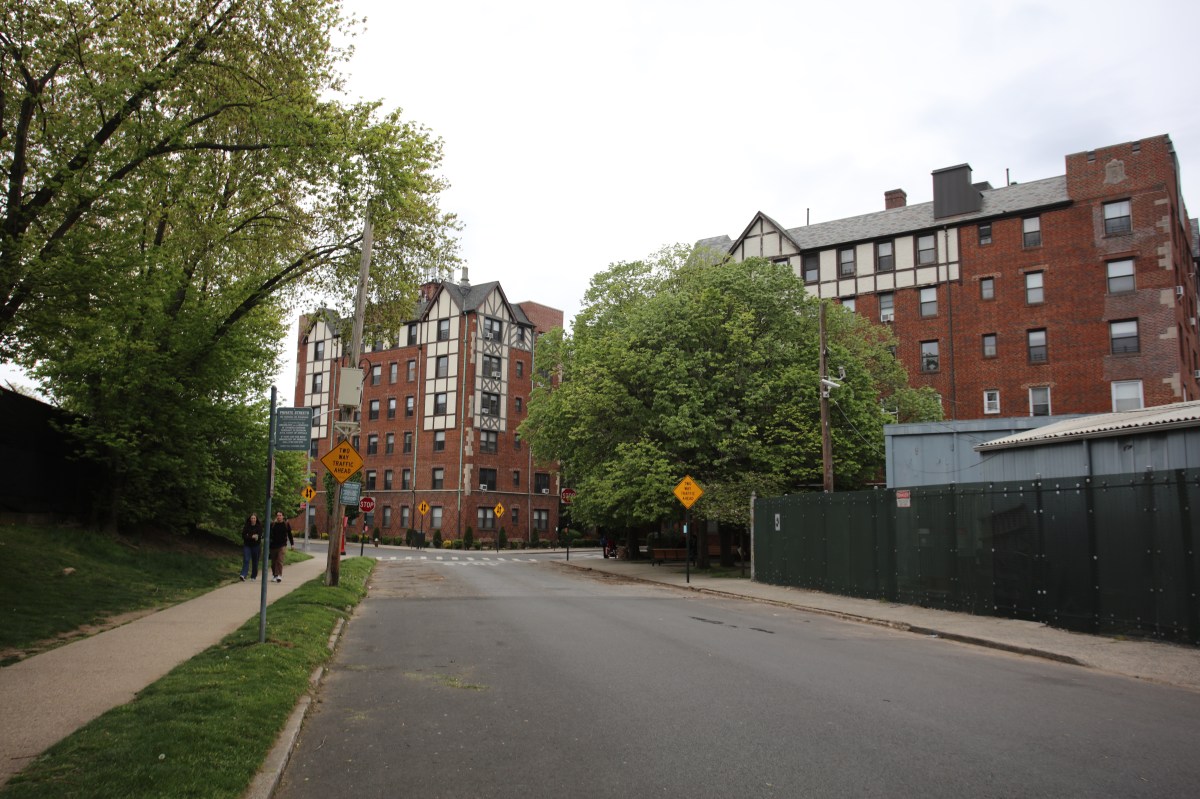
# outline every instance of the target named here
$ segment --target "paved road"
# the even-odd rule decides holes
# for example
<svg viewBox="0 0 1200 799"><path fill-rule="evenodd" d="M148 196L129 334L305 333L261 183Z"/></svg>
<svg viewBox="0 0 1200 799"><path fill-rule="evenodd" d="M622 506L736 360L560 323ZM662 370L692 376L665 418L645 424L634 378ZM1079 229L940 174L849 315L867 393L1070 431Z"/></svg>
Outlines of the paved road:
<svg viewBox="0 0 1200 799"><path fill-rule="evenodd" d="M492 565L421 561L384 561L376 571L369 596L348 628L276 796L285 799L320 797L569 797L1022 796L1139 797L1192 795L1200 779L1200 694L755 603L713 597L519 560Z"/></svg>

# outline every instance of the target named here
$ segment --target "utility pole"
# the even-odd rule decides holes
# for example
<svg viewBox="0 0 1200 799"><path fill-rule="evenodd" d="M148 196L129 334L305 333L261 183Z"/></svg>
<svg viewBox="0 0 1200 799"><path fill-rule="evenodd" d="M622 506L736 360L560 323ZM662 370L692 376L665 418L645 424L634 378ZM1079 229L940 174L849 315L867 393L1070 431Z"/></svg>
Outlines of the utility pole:
<svg viewBox="0 0 1200 799"><path fill-rule="evenodd" d="M832 453L829 412L829 386L828 382L826 350L826 301L821 299L819 309L819 338L820 414L823 472L823 489L825 493L832 493L834 489Z"/></svg>
<svg viewBox="0 0 1200 799"><path fill-rule="evenodd" d="M341 367L338 391L340 421L334 424L336 429L344 440L358 431L360 425L352 419L355 408L361 406L361 390L362 376L357 366L362 348L365 306L373 239L368 204L364 212L362 253L360 263L360 272L356 300L352 339L349 355L349 367ZM343 509L339 484L337 499L334 504L334 519L337 530L331 531L327 556L326 586L338 586L340 579L340 560L342 537L345 533L343 526ZM347 396L343 389L346 377L359 380L357 405L346 404L344 400Z"/></svg>

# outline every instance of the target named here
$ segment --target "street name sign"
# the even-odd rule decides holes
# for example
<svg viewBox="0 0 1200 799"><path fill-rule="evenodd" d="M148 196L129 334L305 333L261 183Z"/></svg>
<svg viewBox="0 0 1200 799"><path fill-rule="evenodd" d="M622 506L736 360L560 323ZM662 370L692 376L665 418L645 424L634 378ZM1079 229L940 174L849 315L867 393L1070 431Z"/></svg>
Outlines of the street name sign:
<svg viewBox="0 0 1200 799"><path fill-rule="evenodd" d="M275 409L275 449L282 451L308 451L311 443L313 410L309 407L280 407Z"/></svg>
<svg viewBox="0 0 1200 799"><path fill-rule="evenodd" d="M361 469L364 461L348 441L343 440L333 449L320 459L322 463L339 483L343 483L351 476Z"/></svg>

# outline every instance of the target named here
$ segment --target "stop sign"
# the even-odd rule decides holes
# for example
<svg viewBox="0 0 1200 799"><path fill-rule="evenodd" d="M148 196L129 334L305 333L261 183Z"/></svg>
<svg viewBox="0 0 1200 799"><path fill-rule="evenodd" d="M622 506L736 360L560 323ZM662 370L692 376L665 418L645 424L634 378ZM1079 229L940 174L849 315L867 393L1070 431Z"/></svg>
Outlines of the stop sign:
<svg viewBox="0 0 1200 799"><path fill-rule="evenodd" d="M564 488L561 493L561 500L563 504L568 505L570 504L576 495L576 491L571 488Z"/></svg>
<svg viewBox="0 0 1200 799"><path fill-rule="evenodd" d="M364 513L372 513L376 505L374 498L365 496L360 499L359 506L360 511Z"/></svg>

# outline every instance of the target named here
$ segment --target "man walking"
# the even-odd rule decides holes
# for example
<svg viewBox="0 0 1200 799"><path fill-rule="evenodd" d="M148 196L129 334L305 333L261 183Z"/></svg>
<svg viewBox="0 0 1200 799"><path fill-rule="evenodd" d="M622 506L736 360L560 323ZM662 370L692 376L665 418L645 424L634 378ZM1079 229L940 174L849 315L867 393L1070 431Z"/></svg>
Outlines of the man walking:
<svg viewBox="0 0 1200 799"><path fill-rule="evenodd" d="M282 512L277 512L275 520L271 525L269 532L269 546L272 576L272 580L277 583L282 581L283 564L286 548L289 544L294 545L294 539L290 528L284 517Z"/></svg>

